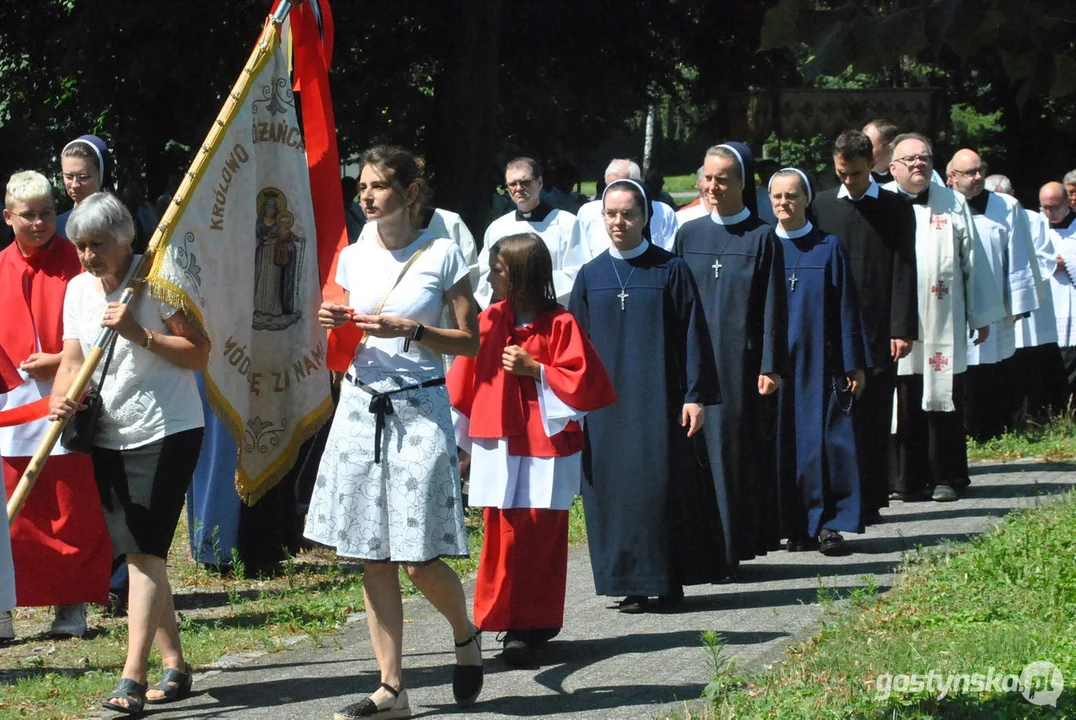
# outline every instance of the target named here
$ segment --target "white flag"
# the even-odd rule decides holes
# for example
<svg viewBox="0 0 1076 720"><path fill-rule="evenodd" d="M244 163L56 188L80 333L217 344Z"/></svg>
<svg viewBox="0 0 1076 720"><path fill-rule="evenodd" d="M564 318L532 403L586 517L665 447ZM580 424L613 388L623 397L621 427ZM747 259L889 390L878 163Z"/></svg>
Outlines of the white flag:
<svg viewBox="0 0 1076 720"><path fill-rule="evenodd" d="M300 445L332 415L328 373L325 367L326 336L315 318L321 298L315 229L305 151L285 56L278 45L251 84L234 117L175 219L165 231L148 280L150 294L183 309L200 324L213 344L205 381L209 402L239 444L236 487L243 500L254 503L293 466Z"/></svg>

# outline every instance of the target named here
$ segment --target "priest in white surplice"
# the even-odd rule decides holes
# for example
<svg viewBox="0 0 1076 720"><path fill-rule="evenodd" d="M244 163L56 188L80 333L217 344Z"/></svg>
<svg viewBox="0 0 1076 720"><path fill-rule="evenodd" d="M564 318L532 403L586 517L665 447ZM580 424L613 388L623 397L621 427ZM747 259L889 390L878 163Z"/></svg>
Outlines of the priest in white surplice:
<svg viewBox="0 0 1076 720"><path fill-rule="evenodd" d="M1043 422L1064 407L1064 368L1058 344L1057 324L1054 309L1051 278L1057 267L1056 253L1048 221L1043 214L1034 210L1024 209L1039 273L1036 282L1038 306L1029 316L1015 321L1016 350L1011 360L1016 399L1012 420L1013 428L1023 428L1029 420ZM1015 198L1011 182L1005 175L995 174L987 177L984 184L987 190Z"/></svg>
<svg viewBox="0 0 1076 720"><path fill-rule="evenodd" d="M909 355L898 362L898 426L899 466L892 499L907 500L922 496L924 490L932 488L932 497L937 501L957 500L955 487L965 483L966 447L963 423L963 374L967 367L967 344L970 336L980 345L989 335L990 324L1006 316L1003 300L996 286L965 199L947 187L931 183L933 152L930 142L922 135L908 132L895 138L890 169L895 179L885 187L908 197L916 217L916 259L918 280L919 336Z"/></svg>
<svg viewBox="0 0 1076 720"><path fill-rule="evenodd" d="M1056 254L1057 265L1051 277L1051 287L1057 324L1058 342L1064 363L1066 376L1066 391L1065 400L1076 391L1076 213L1068 205L1065 188L1060 182L1051 182L1042 186L1039 193L1040 209L1048 221L1051 236Z"/></svg>
<svg viewBox="0 0 1076 720"><path fill-rule="evenodd" d="M612 242L606 229L601 198L582 205L579 211L578 217L584 248L588 254L587 261L592 260L610 247ZM643 234L645 239L663 249L672 251L678 225L675 210L666 203L651 199L649 218ZM637 163L627 159L614 159L606 169L604 176L606 186L617 180L632 179L642 182L641 170Z"/></svg>
<svg viewBox="0 0 1076 720"><path fill-rule="evenodd" d="M542 170L537 160L526 157L517 157L506 164L505 183L516 209L494 220L486 230L478 263L479 277L473 288L475 297L482 309L493 303L492 289L488 281L490 271L489 250L501 238L515 234L532 232L540 236L548 249L553 261L554 288L559 304L566 306L571 293L575 277L582 265L591 259L584 248L576 216L571 213L555 208L541 197L543 185Z"/></svg>
<svg viewBox="0 0 1076 720"><path fill-rule="evenodd" d="M1020 203L1010 196L994 193L985 189L986 168L982 158L971 149L960 149L953 157L948 167L949 186L966 199L997 289L1002 296L1007 313L1006 317L992 324L988 338L982 344L968 346L968 369L965 378L965 428L969 436L981 442L1002 435L1011 424L1016 400L1015 364L1011 361L1016 349L1016 321L1026 318L1038 307L1037 286L1041 278L1026 214Z"/></svg>

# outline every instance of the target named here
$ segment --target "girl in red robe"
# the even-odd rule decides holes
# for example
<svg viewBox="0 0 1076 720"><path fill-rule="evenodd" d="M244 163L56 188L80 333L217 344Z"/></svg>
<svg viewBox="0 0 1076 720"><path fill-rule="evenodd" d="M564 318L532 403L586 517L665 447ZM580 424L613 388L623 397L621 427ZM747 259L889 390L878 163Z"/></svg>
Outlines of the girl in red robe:
<svg viewBox="0 0 1076 720"><path fill-rule="evenodd" d="M81 636L86 630L85 602L107 603L112 547L106 530L89 455L67 454L57 444L10 532L18 606L56 605L58 612L52 628L54 634ZM62 349L64 295L68 281L82 271L74 244L56 235L56 217L50 184L42 174L29 171L14 174L6 187L4 220L14 231L16 241L0 252L0 306L5 314L0 326L0 353L6 357L5 367L14 366L18 372L6 393L0 396L0 410L22 406L49 396ZM3 456L3 477L8 498L14 490L47 428L47 406L38 420L0 429L0 452Z"/></svg>
<svg viewBox="0 0 1076 720"><path fill-rule="evenodd" d="M481 346L476 358L457 357L447 377L459 446L471 455L469 504L484 508L485 537L479 563L474 602L475 623L484 631L503 631L503 657L510 665L523 666L532 663L533 651L558 633L563 623L567 568L568 512L581 484L583 433L579 422L586 413L611 405L617 397L598 355L570 313L556 304L551 256L542 239L532 232L504 237L490 251L490 280L495 297L506 298L479 314Z"/></svg>

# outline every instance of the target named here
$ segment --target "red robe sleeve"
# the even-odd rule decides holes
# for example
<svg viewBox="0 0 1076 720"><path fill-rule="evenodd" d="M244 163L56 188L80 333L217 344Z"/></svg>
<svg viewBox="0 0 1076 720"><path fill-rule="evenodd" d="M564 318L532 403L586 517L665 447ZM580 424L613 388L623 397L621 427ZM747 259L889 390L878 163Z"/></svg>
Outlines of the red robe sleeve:
<svg viewBox="0 0 1076 720"><path fill-rule="evenodd" d="M561 310L553 316L548 345L548 356L540 361L544 365L546 381L558 398L572 408L584 412L590 412L609 406L617 400L615 390L595 349L571 313Z"/></svg>

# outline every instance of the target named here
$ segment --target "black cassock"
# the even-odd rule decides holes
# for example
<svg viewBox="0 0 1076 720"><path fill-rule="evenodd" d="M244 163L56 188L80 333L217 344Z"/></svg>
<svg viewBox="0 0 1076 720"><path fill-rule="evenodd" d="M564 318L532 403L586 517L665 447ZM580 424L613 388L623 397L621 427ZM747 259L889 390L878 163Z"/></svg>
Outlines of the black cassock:
<svg viewBox="0 0 1076 720"><path fill-rule="evenodd" d="M570 310L589 335L619 396L614 405L589 414L585 423L589 449L582 492L595 585L598 595L670 595L682 585L715 582L725 576L720 524L714 492L705 469L705 448L698 435L689 440L679 422L684 402L712 405L720 400L710 341L695 286L684 261L651 244L640 256L626 260L604 252L580 268L571 297Z"/></svg>
<svg viewBox="0 0 1076 720"><path fill-rule="evenodd" d="M776 469L776 395L764 397L758 393L759 374L789 375L787 310L784 286L784 268L781 247L771 227L752 215L740 222L723 226L708 215L686 223L678 232L675 252L686 260L699 289L711 335L723 403L707 413L705 429L711 469L724 529L726 560L731 565L779 547L778 488Z"/></svg>
<svg viewBox="0 0 1076 720"><path fill-rule="evenodd" d="M879 189L877 199L866 195L856 201L838 197L838 189L819 193L813 204L818 229L838 237L856 292L874 366L867 379L866 388L858 399L855 420L862 489L862 508L868 519L873 511L888 505L888 495L892 481L889 452L896 370L890 351L890 338L918 338L917 278L915 256L915 217L910 205L895 193Z"/></svg>

